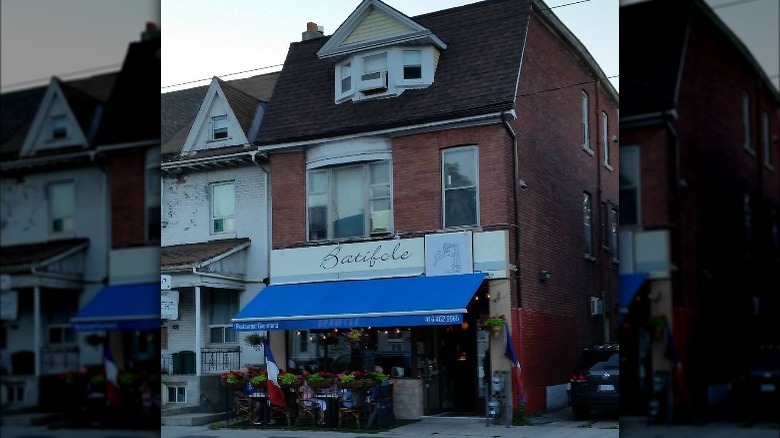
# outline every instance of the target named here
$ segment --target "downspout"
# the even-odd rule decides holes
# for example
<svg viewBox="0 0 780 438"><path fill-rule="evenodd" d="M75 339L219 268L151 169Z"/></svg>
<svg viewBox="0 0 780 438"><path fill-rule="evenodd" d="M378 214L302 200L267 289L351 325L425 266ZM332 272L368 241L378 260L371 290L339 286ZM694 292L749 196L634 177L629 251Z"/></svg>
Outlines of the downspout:
<svg viewBox="0 0 780 438"><path fill-rule="evenodd" d="M606 215L606 211L601 210L603 196L602 181L602 173L601 169L607 158L604 154L608 152L604 150L604 142L610 140L606 137L607 131L603 129L603 116L599 101L600 92L599 88L600 80L594 81L595 106L596 112L595 116L596 124L597 143L599 151L596 155L597 159L597 177L596 204L599 208L599 220L600 229L598 234L600 238L594 249L597 253L604 246L605 230L606 218L601 215ZM606 262L602 249L602 257L598 258L599 276L598 282L603 308L610 309L611 303L607 303L607 295L605 290ZM609 342L610 338L609 321L607 315L608 311L603 311L601 316L602 330L603 330L602 337L603 342Z"/></svg>
<svg viewBox="0 0 780 438"><path fill-rule="evenodd" d="M502 118L503 124L512 141L513 159L512 163L513 171L512 189L513 197L513 220L515 227L515 243L516 247L515 256L516 269L515 278L515 283L517 294L517 306L519 309L522 305L520 283L520 275L521 271L520 264L520 244L521 240L518 207L518 193L517 189L519 178L519 163L517 137L509 121L516 119L516 114L514 110L502 111Z"/></svg>
<svg viewBox="0 0 780 438"><path fill-rule="evenodd" d="M268 253L270 254L270 248L272 248L272 244L271 240L272 234L271 198L270 175L269 170L263 165L257 162L257 155L259 154L264 157L268 156L256 150L251 152L252 162L266 175L265 182L266 194L265 198L266 204L266 244L269 249ZM266 268L267 279L270 279L270 255L267 259L267 270ZM263 283L268 284L269 280L264 279Z"/></svg>

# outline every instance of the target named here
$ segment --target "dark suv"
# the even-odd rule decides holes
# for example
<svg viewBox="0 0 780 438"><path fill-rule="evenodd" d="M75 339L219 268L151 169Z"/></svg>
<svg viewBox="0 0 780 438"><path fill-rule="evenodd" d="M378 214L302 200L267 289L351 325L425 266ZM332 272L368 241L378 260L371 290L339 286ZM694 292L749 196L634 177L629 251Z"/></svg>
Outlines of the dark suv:
<svg viewBox="0 0 780 438"><path fill-rule="evenodd" d="M585 348L582 352L574 371L571 376L568 391L569 403L572 408L573 415L575 420L587 419L592 410L617 412L619 407L619 343L606 343Z"/></svg>

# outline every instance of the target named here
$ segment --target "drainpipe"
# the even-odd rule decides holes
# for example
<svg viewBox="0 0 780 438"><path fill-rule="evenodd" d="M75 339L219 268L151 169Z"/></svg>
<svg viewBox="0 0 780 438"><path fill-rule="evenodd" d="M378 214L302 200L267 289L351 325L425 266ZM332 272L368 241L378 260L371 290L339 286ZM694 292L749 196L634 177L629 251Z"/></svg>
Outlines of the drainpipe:
<svg viewBox="0 0 780 438"><path fill-rule="evenodd" d="M196 376L201 377L201 334L202 330L201 317L201 286L194 286L195 316L195 346Z"/></svg>
<svg viewBox="0 0 780 438"><path fill-rule="evenodd" d="M601 169L606 159L603 143L610 140L606 138L607 131L602 129L603 111L600 106L599 99L600 92L599 87L600 82L597 79L594 83L595 105L596 114L595 114L598 151L596 154L597 159L596 174L597 189L596 192L597 197L596 204L599 208L599 214L600 218L599 225L600 230L597 234L601 236L594 248L595 253L602 252L601 257L597 257L599 273L598 279L600 293L604 310L601 315L602 323L602 338L603 342L609 342L610 338L609 321L607 314L611 304L607 299L607 295L605 291L606 261L603 251L600 250L604 245L604 228L601 224L606 224L606 217L601 217L607 213L601 209L603 196L602 181L602 173Z"/></svg>
<svg viewBox="0 0 780 438"><path fill-rule="evenodd" d="M34 323L34 327L33 334L34 338L33 343L33 348L35 352L34 369L34 373L36 378L40 377L41 373L41 349L42 345L41 334L41 307L40 286L36 285L33 289Z"/></svg>
<svg viewBox="0 0 780 438"><path fill-rule="evenodd" d="M501 112L503 124L509 135L512 139L513 159L513 179L512 183L513 201L513 221L515 226L516 248L515 260L516 266L515 283L517 294L517 307L520 308L522 306L520 281L521 268L520 263L520 245L521 241L518 208L518 194L517 187L519 183L519 162L517 137L509 122L511 120L516 120L516 114L514 110L510 110Z"/></svg>
<svg viewBox="0 0 780 438"><path fill-rule="evenodd" d="M266 245L269 250L272 246L271 238L272 234L271 205L270 198L271 194L270 179L270 174L267 168L256 161L258 153L264 158L268 156L256 150L251 152L252 161L265 175L265 186L266 192L265 196L266 208ZM266 262L267 266L266 271L266 278L270 278L270 255ZM271 251L265 251L269 253Z"/></svg>

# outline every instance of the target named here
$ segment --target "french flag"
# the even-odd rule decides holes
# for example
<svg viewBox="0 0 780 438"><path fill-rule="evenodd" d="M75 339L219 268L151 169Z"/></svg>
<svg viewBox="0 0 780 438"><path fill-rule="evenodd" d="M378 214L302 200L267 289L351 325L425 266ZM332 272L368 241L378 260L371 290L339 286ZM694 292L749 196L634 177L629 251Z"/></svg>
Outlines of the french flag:
<svg viewBox="0 0 780 438"><path fill-rule="evenodd" d="M119 392L118 375L118 368L115 362L108 342L104 342L104 363L106 379L106 389L107 403L110 405L119 405L121 400Z"/></svg>
<svg viewBox="0 0 780 438"><path fill-rule="evenodd" d="M267 338L263 342L264 355L267 368L267 387L269 398L271 404L287 408L285 395L278 382L279 368L276 363L269 345Z"/></svg>
<svg viewBox="0 0 780 438"><path fill-rule="evenodd" d="M512 363L512 368L511 372L512 384L514 390L518 395L518 402L523 405L524 399L523 392L521 388L520 373L521 369L519 360L516 354L508 324L505 324L505 340L506 344L505 349L505 355Z"/></svg>

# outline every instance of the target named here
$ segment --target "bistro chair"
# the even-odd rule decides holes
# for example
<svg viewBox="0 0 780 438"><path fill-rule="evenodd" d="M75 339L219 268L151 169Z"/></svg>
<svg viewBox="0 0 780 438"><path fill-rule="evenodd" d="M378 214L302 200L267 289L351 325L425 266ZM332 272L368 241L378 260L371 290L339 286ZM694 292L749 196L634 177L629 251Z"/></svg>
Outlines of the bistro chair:
<svg viewBox="0 0 780 438"><path fill-rule="evenodd" d="M298 413L295 424L298 425L302 417L310 417L312 424L317 424L318 422L320 406L317 402L315 402L310 399L301 398L297 398L296 401Z"/></svg>
<svg viewBox="0 0 780 438"><path fill-rule="evenodd" d="M246 416L250 423L253 421L252 406L252 402L250 398L246 395L239 391L234 391L234 399L233 410L236 417L242 417Z"/></svg>
<svg viewBox="0 0 780 438"><path fill-rule="evenodd" d="M272 422L277 418L286 419L287 426L291 426L291 421L290 414L288 408L283 407L271 404L270 409L270 418Z"/></svg>
<svg viewBox="0 0 780 438"><path fill-rule="evenodd" d="M348 421L354 421L357 428L361 427L360 425L365 395L363 390L350 390L349 392L345 392L346 397L340 397L338 404L338 426L339 428Z"/></svg>

